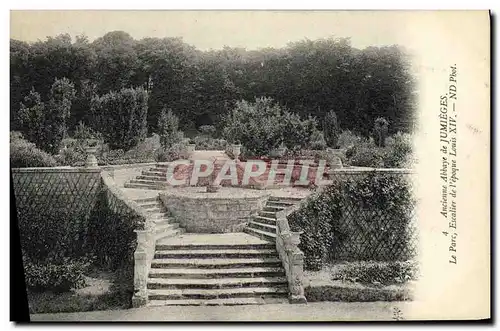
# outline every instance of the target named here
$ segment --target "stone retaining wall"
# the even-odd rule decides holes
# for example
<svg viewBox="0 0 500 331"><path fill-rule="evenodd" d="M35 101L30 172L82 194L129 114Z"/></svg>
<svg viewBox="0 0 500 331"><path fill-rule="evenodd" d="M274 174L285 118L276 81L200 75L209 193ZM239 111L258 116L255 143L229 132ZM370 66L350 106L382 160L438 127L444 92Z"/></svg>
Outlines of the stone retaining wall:
<svg viewBox="0 0 500 331"><path fill-rule="evenodd" d="M198 233L218 233L241 232L246 225L258 211L262 210L267 200L268 195L264 195L257 197L231 198L211 198L207 193L207 197L198 197L180 196L170 193L160 193L160 197L163 203L179 223L187 232Z"/></svg>

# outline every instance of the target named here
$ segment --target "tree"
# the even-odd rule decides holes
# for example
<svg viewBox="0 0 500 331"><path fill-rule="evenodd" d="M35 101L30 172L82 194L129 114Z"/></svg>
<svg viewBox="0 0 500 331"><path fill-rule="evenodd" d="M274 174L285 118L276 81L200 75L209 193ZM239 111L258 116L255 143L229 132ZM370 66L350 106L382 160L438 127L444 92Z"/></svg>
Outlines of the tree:
<svg viewBox="0 0 500 331"><path fill-rule="evenodd" d="M47 105L42 101L39 93L37 93L33 88L20 105L19 118L23 130L28 140L34 142L39 147L45 151L52 153L57 153L61 142L67 133L67 122L70 116L71 107L75 96L75 92L74 85L66 78L61 79L56 79L51 88L50 93L50 98Z"/></svg>
<svg viewBox="0 0 500 331"><path fill-rule="evenodd" d="M48 133L46 137L47 150L54 153L58 152L62 140L67 134L67 123L70 116L72 104L76 94L74 84L66 78L56 79L50 90L50 98L45 118L45 127Z"/></svg>
<svg viewBox="0 0 500 331"><path fill-rule="evenodd" d="M33 88L20 104L20 108L18 114L18 121L20 125L20 128L28 141L33 142L40 148L45 145L45 105L41 100L40 94L36 92L34 88Z"/></svg>
<svg viewBox="0 0 500 331"><path fill-rule="evenodd" d="M302 120L298 114L294 114L271 99L272 98L256 98L254 104L243 100L236 103L236 106L224 121L223 137L230 142L239 141L250 155L255 156L264 156L269 155L272 150L277 149L282 143L289 149L293 150L308 146L316 129L316 120L312 117Z"/></svg>
<svg viewBox="0 0 500 331"><path fill-rule="evenodd" d="M105 141L113 149L121 149L128 150L144 140L147 134L148 93L142 88L130 88L122 89L117 92L112 91L102 96L97 96L93 98L91 102L92 122L92 128L102 133Z"/></svg>
<svg viewBox="0 0 500 331"><path fill-rule="evenodd" d="M374 136L375 142L378 147L385 147L385 140L387 135L389 123L388 122L385 118L381 117L380 117L375 120L374 127Z"/></svg>
<svg viewBox="0 0 500 331"><path fill-rule="evenodd" d="M163 149L167 149L177 142L178 142L180 137L178 129L179 120L173 113L171 109L168 109L168 111L164 108L161 112L158 121L158 131L160 138L160 143Z"/></svg>
<svg viewBox="0 0 500 331"><path fill-rule="evenodd" d="M325 117L323 129L324 135L325 140L328 146L334 148L338 148L338 141L340 133L340 130L338 122L336 113L332 110L330 110Z"/></svg>

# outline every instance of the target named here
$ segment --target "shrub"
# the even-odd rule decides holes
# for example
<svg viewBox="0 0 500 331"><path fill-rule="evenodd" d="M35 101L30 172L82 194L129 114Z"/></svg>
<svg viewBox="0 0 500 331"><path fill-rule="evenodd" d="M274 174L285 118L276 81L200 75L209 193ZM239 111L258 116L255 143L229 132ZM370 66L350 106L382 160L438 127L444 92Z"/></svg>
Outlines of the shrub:
<svg viewBox="0 0 500 331"><path fill-rule="evenodd" d="M62 140L61 144L63 147L59 152L59 153L56 157L60 165L75 166L84 166L87 156L85 149L91 140L97 141L98 151L97 149L96 157L98 160L102 159L104 142L101 134L98 132L87 126L81 121L73 133L73 138L67 138Z"/></svg>
<svg viewBox="0 0 500 331"><path fill-rule="evenodd" d="M250 103L245 100L237 102L235 107L231 112L224 120L223 138L232 143L237 140L243 145L245 149L244 154L250 156L268 156L270 152L276 149L283 144L290 150L303 148L309 145L312 135L316 129L316 121L313 117L303 120L296 114L290 112L276 103L270 98L256 98L255 103Z"/></svg>
<svg viewBox="0 0 500 331"><path fill-rule="evenodd" d="M350 147L357 146L363 143L363 138L355 134L349 130L344 130L339 134L338 143L339 147L343 149L352 148Z"/></svg>
<svg viewBox="0 0 500 331"><path fill-rule="evenodd" d="M383 168L384 164L385 150L375 147L371 147L362 146L356 147L350 149L345 153L351 156L348 159L349 165L354 166L364 167Z"/></svg>
<svg viewBox="0 0 500 331"><path fill-rule="evenodd" d="M181 140L182 136L178 129L179 124L179 120L177 116L175 116L171 109L162 109L162 110L158 119L158 128L160 140L160 144L162 148L166 149L170 147Z"/></svg>
<svg viewBox="0 0 500 331"><path fill-rule="evenodd" d="M336 113L332 110L330 110L325 117L323 129L325 139L328 146L334 148L338 148L338 143L340 130L338 122Z"/></svg>
<svg viewBox="0 0 500 331"><path fill-rule="evenodd" d="M362 177L345 177L335 178L333 183L307 198L300 208L289 216L289 222L293 231L303 231L300 246L305 255L305 269L319 270L327 260L404 260L412 257L414 234L410 232L414 202L410 185L402 175L397 175L372 172Z"/></svg>
<svg viewBox="0 0 500 331"><path fill-rule="evenodd" d="M136 235L134 230L144 229L144 225L142 219L129 211L127 207L115 206L113 210L107 207L112 205L104 191L99 196L96 205L89 218L87 227L84 247L86 251L96 257L96 261L99 266L103 266L111 270L115 270L121 266L133 260L133 254L136 247Z"/></svg>
<svg viewBox="0 0 500 331"><path fill-rule="evenodd" d="M199 127L199 130L202 134L203 135L207 137L213 137L216 131L216 129L214 126L210 125L204 125Z"/></svg>
<svg viewBox="0 0 500 331"><path fill-rule="evenodd" d="M49 260L33 262L26 257L23 262L24 266L26 285L28 289L36 292L45 291L50 291L58 293L70 291L72 289L77 289L85 286L85 281L84 274L88 269L90 265L90 261L86 259L73 259L65 258L60 261L56 262Z"/></svg>
<svg viewBox="0 0 500 331"><path fill-rule="evenodd" d="M412 137L408 134L398 132L398 133L387 139L386 144L386 151L384 159L384 166L390 168L400 168L411 167L414 162L413 153L412 141Z"/></svg>
<svg viewBox="0 0 500 331"><path fill-rule="evenodd" d="M70 116L70 112L73 100L75 99L76 92L73 83L66 78L58 79L56 78L49 92L48 106L42 101L40 95L33 88L24 99L24 102L21 102L18 117L25 133L30 141L36 142L37 146L46 151L52 153L57 153L61 142L67 132L67 122Z"/></svg>
<svg viewBox="0 0 500 331"><path fill-rule="evenodd" d="M367 284L376 284L389 285L397 283L402 283L411 280L417 280L419 277L419 270L417 261L393 261L389 262L371 261L360 261L348 263L339 268L332 276L332 280L347 280Z"/></svg>
<svg viewBox="0 0 500 331"><path fill-rule="evenodd" d="M103 134L105 142L108 143L111 149L120 149L129 150L141 142L146 138L147 128L148 93L142 88L126 88L116 92L112 91L102 96L93 98L91 102L91 109L93 122L91 126Z"/></svg>
<svg viewBox="0 0 500 331"><path fill-rule="evenodd" d="M196 150L226 150L226 149L229 145L225 139L216 139L206 136L196 136L193 141L196 146L195 147Z"/></svg>
<svg viewBox="0 0 500 331"><path fill-rule="evenodd" d="M123 159L131 160L131 163L139 163L135 161L144 160L150 160L147 162L154 162L154 156L157 150L161 149L161 137L155 134L150 137L146 138L144 141L140 142L135 146L123 154Z"/></svg>
<svg viewBox="0 0 500 331"><path fill-rule="evenodd" d="M57 162L55 158L51 155L37 148L36 145L24 139L22 134L18 132L11 132L10 137L10 161L11 167L17 168L32 167L52 167L57 166Z"/></svg>
<svg viewBox="0 0 500 331"><path fill-rule="evenodd" d="M315 130L312 134L310 140L309 146L307 147L312 150L323 150L327 148L327 144L325 140L324 136L322 132L318 130Z"/></svg>
<svg viewBox="0 0 500 331"><path fill-rule="evenodd" d="M180 159L184 154L186 149L187 143L187 141L183 141L175 144L169 148L165 149L161 148L162 149L157 150L154 157L156 162L172 162L172 161Z"/></svg>

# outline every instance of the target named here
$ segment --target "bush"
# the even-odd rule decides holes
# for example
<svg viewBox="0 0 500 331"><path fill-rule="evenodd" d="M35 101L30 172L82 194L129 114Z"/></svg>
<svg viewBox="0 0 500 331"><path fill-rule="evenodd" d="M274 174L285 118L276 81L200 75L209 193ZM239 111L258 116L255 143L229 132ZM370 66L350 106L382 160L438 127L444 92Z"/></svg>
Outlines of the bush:
<svg viewBox="0 0 500 331"><path fill-rule="evenodd" d="M384 159L384 166L390 168L402 168L411 167L415 161L413 157L413 153L412 138L409 134L399 132L386 140L386 151Z"/></svg>
<svg viewBox="0 0 500 331"><path fill-rule="evenodd" d="M307 198L300 208L289 216L290 227L294 231L303 231L299 247L303 250L305 257L305 268L312 270L319 270L327 260L404 260L412 257L415 252L412 246L415 236L410 232L414 202L410 185L402 175L371 172L363 177L356 176L352 177L335 178L333 183Z"/></svg>
<svg viewBox="0 0 500 331"><path fill-rule="evenodd" d="M340 130L338 122L336 113L331 109L326 115L324 121L323 130L325 139L328 146L334 148L338 148L339 132Z"/></svg>
<svg viewBox="0 0 500 331"><path fill-rule="evenodd" d="M318 130L315 130L311 136L309 145L309 149L314 150L323 150L327 148L327 146L323 133Z"/></svg>
<svg viewBox="0 0 500 331"><path fill-rule="evenodd" d="M86 259L72 259L66 258L58 262L54 262L49 260L33 262L29 258L25 258L24 265L26 285L28 289L36 292L47 291L51 291L57 293L70 291L72 289L77 289L85 286L85 281L84 274L88 269L90 265L90 261Z"/></svg>
<svg viewBox="0 0 500 331"><path fill-rule="evenodd" d="M384 164L385 150L375 147L358 146L350 149L345 153L351 156L347 159L349 165L353 166L364 167L383 168Z"/></svg>
<svg viewBox="0 0 500 331"><path fill-rule="evenodd" d="M186 140L175 144L169 148L168 149L164 149L162 148L156 151L155 156L155 161L158 162L171 162L180 159L184 154L186 150L187 146L187 142Z"/></svg>
<svg viewBox="0 0 500 331"><path fill-rule="evenodd" d="M296 114L290 112L276 103L270 98L257 98L253 104L246 101L237 102L236 106L224 121L223 137L230 142L239 141L244 147L244 152L245 156L267 156L273 151L283 144L290 150L301 149L309 145L311 141L311 137L316 130L316 121L313 117L303 120Z"/></svg>
<svg viewBox="0 0 500 331"><path fill-rule="evenodd" d="M196 146L195 147L196 150L226 150L226 149L229 145L225 139L216 139L206 136L196 136L193 141Z"/></svg>
<svg viewBox="0 0 500 331"><path fill-rule="evenodd" d="M162 148L166 149L170 147L174 144L180 141L183 137L182 132L180 132L178 128L179 124L179 120L177 116L175 116L171 109L162 109L162 110L158 119L158 128L160 140L160 144Z"/></svg>
<svg viewBox="0 0 500 331"><path fill-rule="evenodd" d="M363 143L363 138L355 134L349 130L343 130L340 134L338 140L338 142L339 148L344 149L350 148L354 146L357 146Z"/></svg>
<svg viewBox="0 0 500 331"><path fill-rule="evenodd" d="M21 133L17 132L11 132L10 137L10 161L11 167L15 168L34 167L52 167L57 166L57 162L55 158L51 155L37 148L36 145L24 139Z"/></svg>
<svg viewBox="0 0 500 331"><path fill-rule="evenodd" d="M417 262L413 261L392 261L390 262L362 261L347 263L340 268L332 275L332 279L335 280L351 281L366 284L376 284L389 285L397 283L402 283L411 280L417 280L419 276L419 270Z"/></svg>
<svg viewBox="0 0 500 331"><path fill-rule="evenodd" d="M91 102L91 109L93 122L92 125L96 130L103 133L105 141L113 149L122 149L126 150L131 149L146 138L147 128L148 93L142 88L125 88L117 92L112 91L102 96L93 98Z"/></svg>
<svg viewBox="0 0 500 331"><path fill-rule="evenodd" d="M85 125L84 123L80 122L73 134L73 138L67 138L62 140L61 145L63 146L56 158L61 165L70 166L84 166L87 156L85 149L91 140L97 141L98 148L96 154L97 161L101 160L104 152L104 141L100 133Z"/></svg>
<svg viewBox="0 0 500 331"><path fill-rule="evenodd" d="M207 137L213 137L216 132L216 128L214 126L210 125L204 125L199 127L199 130L202 134L203 135Z"/></svg>

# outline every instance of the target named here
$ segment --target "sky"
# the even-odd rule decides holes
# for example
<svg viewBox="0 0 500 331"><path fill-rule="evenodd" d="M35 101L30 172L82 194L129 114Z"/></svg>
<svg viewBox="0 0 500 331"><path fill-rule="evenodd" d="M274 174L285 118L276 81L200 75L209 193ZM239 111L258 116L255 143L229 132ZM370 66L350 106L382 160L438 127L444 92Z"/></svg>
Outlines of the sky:
<svg viewBox="0 0 500 331"><path fill-rule="evenodd" d="M36 11L11 11L11 38L27 41L43 40L48 36L53 36L63 33L68 33L73 37L84 34L92 41L110 31L121 30L126 32L136 39L147 37L182 37L184 41L202 50L219 49L225 46L255 49L266 47L281 47L291 42L307 38L312 40L327 37L350 37L352 46L359 48L398 44L405 44L407 34L404 33L409 12L323 11L290 11L286 12L256 11L118 11L46 11L38 10Z"/></svg>

